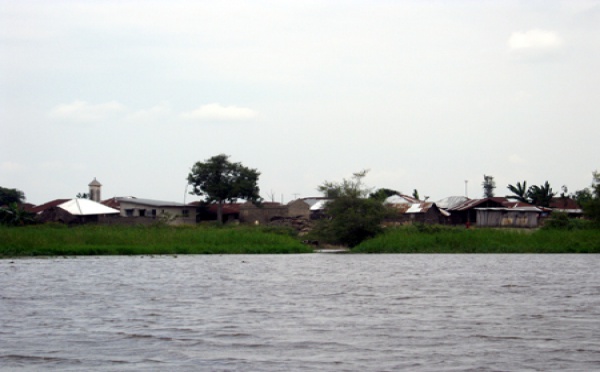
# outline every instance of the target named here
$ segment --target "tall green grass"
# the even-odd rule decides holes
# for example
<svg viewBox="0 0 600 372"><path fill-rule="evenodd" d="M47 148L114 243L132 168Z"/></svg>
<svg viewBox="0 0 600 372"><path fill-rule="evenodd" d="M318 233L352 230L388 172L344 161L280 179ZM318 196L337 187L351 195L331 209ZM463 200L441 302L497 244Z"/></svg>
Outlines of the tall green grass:
<svg viewBox="0 0 600 372"><path fill-rule="evenodd" d="M551 230L489 229L468 229L453 227L437 227L421 228L413 226L390 228L385 233L364 242L352 249L352 253L600 253L600 230Z"/></svg>
<svg viewBox="0 0 600 372"><path fill-rule="evenodd" d="M187 226L178 227L166 226L96 226L90 225L74 227L68 227L61 225L39 225L23 227L12 227L0 226L0 257L55 255L131 255L154 254L226 254L283 253L307 253L313 251L288 234L272 229L268 230L257 227L221 227Z"/></svg>

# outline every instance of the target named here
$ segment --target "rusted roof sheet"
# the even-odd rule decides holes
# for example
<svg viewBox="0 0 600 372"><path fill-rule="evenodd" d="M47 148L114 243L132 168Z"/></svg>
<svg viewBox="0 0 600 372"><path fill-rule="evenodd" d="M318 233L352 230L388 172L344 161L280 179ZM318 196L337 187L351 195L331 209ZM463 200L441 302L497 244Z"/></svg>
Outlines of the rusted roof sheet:
<svg viewBox="0 0 600 372"><path fill-rule="evenodd" d="M36 213L40 213L44 211L49 208L56 207L61 204L70 200L71 199L56 199L40 205L39 205L35 207L31 208L31 212Z"/></svg>
<svg viewBox="0 0 600 372"><path fill-rule="evenodd" d="M581 211L581 208L575 200L571 198L567 198L557 197L556 198L552 198L552 199L549 204L550 208L564 210L577 210Z"/></svg>
<svg viewBox="0 0 600 372"><path fill-rule="evenodd" d="M403 204L388 204L393 208L399 212L403 214L414 214L427 213L431 208L435 208L440 211L441 214L447 217L451 215L446 211L436 207L436 203L432 202L416 202L418 203L407 204L401 203Z"/></svg>

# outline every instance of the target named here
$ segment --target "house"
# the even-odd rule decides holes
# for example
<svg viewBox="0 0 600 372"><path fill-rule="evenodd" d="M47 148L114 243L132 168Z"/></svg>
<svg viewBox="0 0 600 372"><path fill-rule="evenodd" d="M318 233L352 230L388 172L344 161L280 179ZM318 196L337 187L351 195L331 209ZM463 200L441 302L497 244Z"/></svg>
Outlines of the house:
<svg viewBox="0 0 600 372"><path fill-rule="evenodd" d="M75 198L76 199L58 199L39 206L32 209L38 219L43 222L57 222L70 224L93 223L100 223L105 221L111 215L119 215L119 210L108 207L100 203L91 200Z"/></svg>
<svg viewBox="0 0 600 372"><path fill-rule="evenodd" d="M543 211L541 209L527 203L512 200L502 197L491 197L493 198L475 199L469 199L462 203L452 207L447 210L451 214L450 219L453 224L459 225L461 224L482 227L517 227L534 228L539 226L540 217Z"/></svg>
<svg viewBox="0 0 600 372"><path fill-rule="evenodd" d="M440 224L446 224L450 215L447 211L438 207L434 202L421 201L415 198L405 195L394 195L389 197L384 201L384 205L388 206L397 212L396 216L391 218L389 222L396 223L417 223Z"/></svg>
<svg viewBox="0 0 600 372"><path fill-rule="evenodd" d="M175 225L180 224L196 224L195 206L175 202L131 197L117 197L105 204L118 204L121 217L132 219L132 218L141 223L148 222L155 220L161 220Z"/></svg>
<svg viewBox="0 0 600 372"><path fill-rule="evenodd" d="M553 197L549 204L550 209L554 212L554 211L558 212L565 213L570 217L574 218L583 217L583 210L574 199L567 197Z"/></svg>

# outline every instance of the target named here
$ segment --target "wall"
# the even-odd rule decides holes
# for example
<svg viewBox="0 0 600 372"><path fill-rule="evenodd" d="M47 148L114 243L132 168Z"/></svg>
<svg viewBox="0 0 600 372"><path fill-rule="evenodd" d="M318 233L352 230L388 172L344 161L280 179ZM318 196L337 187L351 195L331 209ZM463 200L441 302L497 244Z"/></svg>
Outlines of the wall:
<svg viewBox="0 0 600 372"><path fill-rule="evenodd" d="M538 227L538 212L508 211L486 210L477 210L477 227L508 227L531 228Z"/></svg>

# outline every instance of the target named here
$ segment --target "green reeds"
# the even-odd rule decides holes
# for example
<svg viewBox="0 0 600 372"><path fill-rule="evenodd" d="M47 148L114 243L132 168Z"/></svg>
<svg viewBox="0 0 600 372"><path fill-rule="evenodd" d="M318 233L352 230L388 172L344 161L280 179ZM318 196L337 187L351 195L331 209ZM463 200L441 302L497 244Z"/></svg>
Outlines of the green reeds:
<svg viewBox="0 0 600 372"><path fill-rule="evenodd" d="M313 251L288 234L256 227L221 227L187 226L176 227L168 226L98 226L90 225L74 227L68 227L60 225L38 225L23 227L10 227L0 226L0 257L71 255L133 255L156 254L248 254L307 253Z"/></svg>
<svg viewBox="0 0 600 372"><path fill-rule="evenodd" d="M600 230L553 230L497 229L469 229L454 227L430 227L425 229L413 226L390 228L384 233L359 245L352 250L353 253L600 253Z"/></svg>

